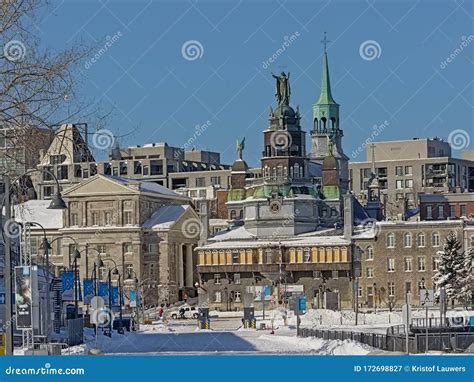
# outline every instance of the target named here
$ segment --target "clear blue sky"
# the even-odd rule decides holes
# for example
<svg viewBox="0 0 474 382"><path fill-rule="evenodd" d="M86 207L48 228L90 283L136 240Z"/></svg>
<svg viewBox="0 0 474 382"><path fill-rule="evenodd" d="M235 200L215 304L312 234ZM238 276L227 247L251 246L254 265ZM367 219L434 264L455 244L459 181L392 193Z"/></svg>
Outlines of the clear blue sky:
<svg viewBox="0 0 474 382"><path fill-rule="evenodd" d="M104 110L114 107L106 127L120 136L138 128L133 134L121 139L120 144L127 145L166 141L171 145L181 146L194 136L194 146L221 152L225 163L234 161L236 139L245 136L247 144L244 156L251 165L258 165L262 150L262 132L267 126L268 108L275 102L273 72L290 71L292 83L292 106L300 105L303 129L309 132L311 125L311 106L318 99L323 47L320 41L325 30L331 42L328 47L333 96L341 106L341 127L344 131L343 148L352 159L365 160L365 152L354 159L351 155L371 133L374 125L390 122L376 140L409 139L413 137L447 137L453 129L463 129L472 137L473 125L473 79L474 47L472 24L473 10L471 1L325 1L108 1L54 1L38 22L38 34L47 48L58 49L79 39L100 49L109 40L112 45L93 63L85 62L81 69L84 75L81 92L102 105ZM197 40L203 47L202 55L193 61L183 58L182 45L190 40ZM373 39L380 47L379 56L370 61L360 55L360 44ZM263 64L293 35L292 42L266 69ZM212 124L199 136L194 135L195 126L208 122ZM456 54L464 38L469 42ZM449 64L444 61L452 54L456 55Z"/></svg>

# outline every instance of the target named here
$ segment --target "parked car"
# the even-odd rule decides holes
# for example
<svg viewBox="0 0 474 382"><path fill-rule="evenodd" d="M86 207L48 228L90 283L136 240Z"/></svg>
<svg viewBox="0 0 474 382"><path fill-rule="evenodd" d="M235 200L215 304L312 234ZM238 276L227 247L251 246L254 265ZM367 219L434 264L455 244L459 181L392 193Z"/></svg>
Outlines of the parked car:
<svg viewBox="0 0 474 382"><path fill-rule="evenodd" d="M178 307L174 308L171 309L166 312L165 311L165 316L170 318L173 319L197 319L198 317L198 312L195 306L183 305Z"/></svg>

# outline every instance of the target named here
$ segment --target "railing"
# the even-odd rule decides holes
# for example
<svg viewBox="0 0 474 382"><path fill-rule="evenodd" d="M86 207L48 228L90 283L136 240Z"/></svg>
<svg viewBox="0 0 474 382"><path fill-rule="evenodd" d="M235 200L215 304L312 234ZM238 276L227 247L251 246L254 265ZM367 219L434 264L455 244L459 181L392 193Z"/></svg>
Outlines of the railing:
<svg viewBox="0 0 474 382"><path fill-rule="evenodd" d="M299 329L298 336L305 337L315 337L327 340L353 340L382 350L389 351L406 352L406 337L400 327L404 325L398 325L392 329L390 327L386 334L357 332L349 331L323 330L305 328ZM442 332L438 333L428 333L428 351L462 352L474 343L474 332ZM409 334L408 341L409 353L420 353L426 351L426 339L427 337L425 333Z"/></svg>

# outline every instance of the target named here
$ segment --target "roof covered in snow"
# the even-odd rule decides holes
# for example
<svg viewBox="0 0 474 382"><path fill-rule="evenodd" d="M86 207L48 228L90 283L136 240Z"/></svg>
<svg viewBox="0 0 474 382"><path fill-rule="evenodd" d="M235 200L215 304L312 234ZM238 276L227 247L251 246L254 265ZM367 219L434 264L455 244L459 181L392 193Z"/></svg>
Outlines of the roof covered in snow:
<svg viewBox="0 0 474 382"><path fill-rule="evenodd" d="M144 222L143 227L146 228L157 228L166 229L171 227L185 212L190 206L188 205L166 205L161 207L153 213L151 217Z"/></svg>
<svg viewBox="0 0 474 382"><path fill-rule="evenodd" d="M15 206L14 207L15 220L22 223L31 222L35 222L41 224L46 229L58 229L63 227L63 210L53 210L47 209L51 202L50 200L30 200L26 202Z"/></svg>
<svg viewBox="0 0 474 382"><path fill-rule="evenodd" d="M122 178L122 177L109 176L109 178L123 185L128 186L139 185L139 190L142 192L146 192L159 194L171 196L176 197L182 199L183 195L178 193L163 186L153 182L149 182L138 180Z"/></svg>

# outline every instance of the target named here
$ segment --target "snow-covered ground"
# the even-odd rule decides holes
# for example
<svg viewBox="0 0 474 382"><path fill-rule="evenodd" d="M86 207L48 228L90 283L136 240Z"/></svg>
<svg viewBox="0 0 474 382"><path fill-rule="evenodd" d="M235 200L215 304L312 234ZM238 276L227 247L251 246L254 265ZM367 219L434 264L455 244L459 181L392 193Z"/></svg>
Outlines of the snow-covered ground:
<svg viewBox="0 0 474 382"><path fill-rule="evenodd" d="M296 338L296 330L285 327L278 328L273 335L269 330L249 330L238 327L241 319L223 319L218 325L215 321L216 328L212 330L200 330L196 328L194 319L185 322L173 321L167 324L159 322L153 325L142 325L140 331L120 335L114 332L111 338L104 336L100 331L96 341L94 331L86 328L85 337L85 344L73 347L63 353L66 354L88 354L91 349L98 349L105 354L110 355L127 355L194 354L213 354L217 353L234 354L308 354L323 355L332 354L336 355L349 354L365 355L374 350L368 346L352 341L344 341L334 340L328 341L316 338Z"/></svg>

